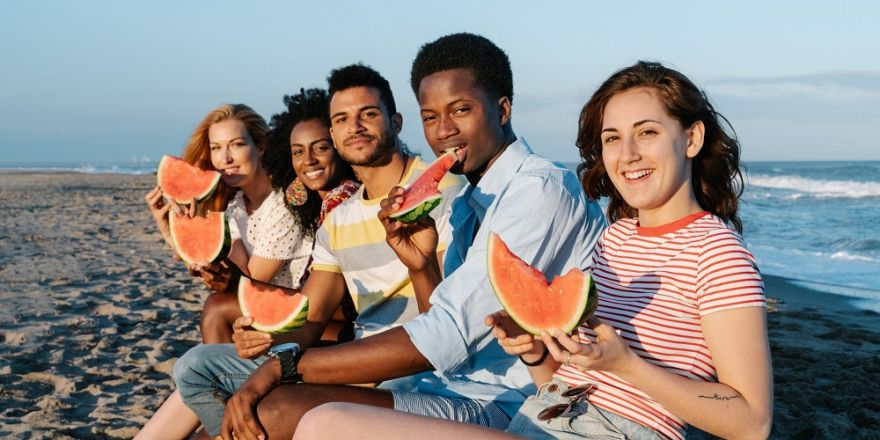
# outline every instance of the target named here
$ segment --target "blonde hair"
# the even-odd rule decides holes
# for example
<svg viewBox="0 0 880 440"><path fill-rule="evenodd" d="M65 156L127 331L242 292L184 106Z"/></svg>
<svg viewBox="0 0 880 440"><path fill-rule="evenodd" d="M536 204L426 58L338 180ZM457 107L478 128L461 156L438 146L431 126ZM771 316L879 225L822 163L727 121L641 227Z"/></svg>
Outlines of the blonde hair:
<svg viewBox="0 0 880 440"><path fill-rule="evenodd" d="M265 150L267 139L268 127L265 120L252 109L245 104L223 104L207 114L196 127L183 150L183 160L204 170L215 170L211 160L208 133L210 127L219 122L229 119L234 119L242 122L258 150ZM210 211L224 211L233 191L221 180L211 197L205 201L204 205Z"/></svg>

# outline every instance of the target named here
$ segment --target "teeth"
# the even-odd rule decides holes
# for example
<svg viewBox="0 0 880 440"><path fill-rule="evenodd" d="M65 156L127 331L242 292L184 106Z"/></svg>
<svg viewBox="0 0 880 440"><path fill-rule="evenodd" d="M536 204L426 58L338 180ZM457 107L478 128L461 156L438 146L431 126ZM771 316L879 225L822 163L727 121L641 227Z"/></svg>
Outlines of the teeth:
<svg viewBox="0 0 880 440"><path fill-rule="evenodd" d="M635 171L625 172L624 175L626 179L633 180L638 179L647 175L651 174L654 170L637 170L639 171Z"/></svg>
<svg viewBox="0 0 880 440"><path fill-rule="evenodd" d="M238 167L234 167L236 168L229 168L224 170L224 173L227 175L231 175L235 174L238 170Z"/></svg>
<svg viewBox="0 0 880 440"><path fill-rule="evenodd" d="M322 175L323 174L323 170L316 170L314 171L310 171L305 173L306 178L314 179Z"/></svg>

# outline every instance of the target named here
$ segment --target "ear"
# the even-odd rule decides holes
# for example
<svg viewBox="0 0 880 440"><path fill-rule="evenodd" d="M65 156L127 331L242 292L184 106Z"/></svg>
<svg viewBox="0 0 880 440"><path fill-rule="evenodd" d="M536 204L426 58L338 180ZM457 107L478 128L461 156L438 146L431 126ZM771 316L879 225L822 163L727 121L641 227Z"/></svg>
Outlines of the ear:
<svg viewBox="0 0 880 440"><path fill-rule="evenodd" d="M393 131L394 129L395 134L400 134L401 130L402 130L403 120L402 116L400 113L396 113L391 116L391 120Z"/></svg>
<svg viewBox="0 0 880 440"><path fill-rule="evenodd" d="M509 122L511 117L512 105L510 98L506 96L502 96L497 102L500 119L500 125L503 126Z"/></svg>
<svg viewBox="0 0 880 440"><path fill-rule="evenodd" d="M686 158L693 158L697 156L701 149L704 142L705 126L702 121L696 121L688 130L688 141L686 149Z"/></svg>

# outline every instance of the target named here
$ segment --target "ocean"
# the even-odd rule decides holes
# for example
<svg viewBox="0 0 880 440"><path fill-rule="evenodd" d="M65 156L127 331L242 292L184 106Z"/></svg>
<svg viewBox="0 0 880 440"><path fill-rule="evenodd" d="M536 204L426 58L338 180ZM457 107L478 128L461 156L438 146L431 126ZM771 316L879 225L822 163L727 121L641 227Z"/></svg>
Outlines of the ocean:
<svg viewBox="0 0 880 440"><path fill-rule="evenodd" d="M756 257L762 273L785 277L804 287L851 297L855 306L880 312L880 161L852 162L750 162L745 164L746 187L741 206L745 242ZM148 159L128 162L108 163L22 163L0 162L0 171L43 171L95 173L147 174L155 172L156 164Z"/></svg>

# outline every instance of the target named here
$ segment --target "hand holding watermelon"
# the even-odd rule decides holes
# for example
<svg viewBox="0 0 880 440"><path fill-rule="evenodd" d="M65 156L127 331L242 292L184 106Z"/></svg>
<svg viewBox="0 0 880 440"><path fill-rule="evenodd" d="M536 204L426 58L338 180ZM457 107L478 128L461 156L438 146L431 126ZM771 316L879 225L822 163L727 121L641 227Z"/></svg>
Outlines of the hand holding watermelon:
<svg viewBox="0 0 880 440"><path fill-rule="evenodd" d="M617 374L624 374L634 362L642 362L640 357L632 351L614 327L595 316L589 319L588 325L597 335L597 341L582 343L576 331L572 336L557 329L551 330L552 334L546 331L542 332L542 338L551 355L557 362L569 364L583 371L590 370L608 371Z"/></svg>
<svg viewBox="0 0 880 440"><path fill-rule="evenodd" d="M232 339L239 357L243 359L254 359L267 353L269 348L274 344L272 335L260 331L254 330L250 327L254 320L251 316L244 316L236 319L233 325L233 332Z"/></svg>
<svg viewBox="0 0 880 440"><path fill-rule="evenodd" d="M544 348L544 344L541 339L525 331L511 318L507 312L502 310L486 316L485 323L492 328L492 334L497 340L499 344L506 353L513 356L532 355L539 356L543 354Z"/></svg>
<svg viewBox="0 0 880 440"><path fill-rule="evenodd" d="M408 224L394 219L390 216L400 208L403 198L404 188L396 187L389 192L389 196L380 203L381 209L378 214L378 218L385 228L386 234L386 241L401 261L409 270L414 272L424 270L428 265L435 264L439 267L436 257L439 238L433 218L426 215Z"/></svg>

